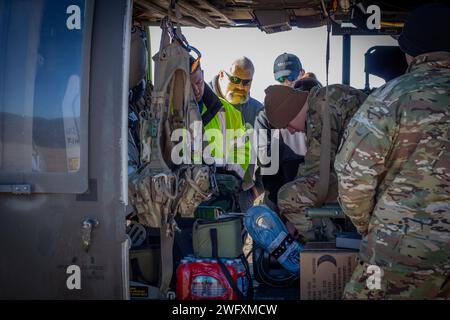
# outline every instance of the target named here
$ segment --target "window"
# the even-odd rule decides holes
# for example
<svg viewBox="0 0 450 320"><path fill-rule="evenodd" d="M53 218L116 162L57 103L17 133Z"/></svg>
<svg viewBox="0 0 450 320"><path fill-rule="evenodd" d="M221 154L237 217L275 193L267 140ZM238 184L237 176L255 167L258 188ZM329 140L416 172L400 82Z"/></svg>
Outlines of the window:
<svg viewBox="0 0 450 320"><path fill-rule="evenodd" d="M383 36L351 36L351 85L357 88L361 89L365 87L365 75L364 68L365 64L364 55L368 49L374 46L396 46L398 45L397 41L390 36L385 35ZM373 75L369 75L369 82L371 88L377 88L385 84L385 81L383 79Z"/></svg>
<svg viewBox="0 0 450 320"><path fill-rule="evenodd" d="M87 186L87 91L87 68L89 64L89 43L92 8L89 1L81 0L0 0L0 81L0 184L13 183L30 184L33 192L84 192Z"/></svg>

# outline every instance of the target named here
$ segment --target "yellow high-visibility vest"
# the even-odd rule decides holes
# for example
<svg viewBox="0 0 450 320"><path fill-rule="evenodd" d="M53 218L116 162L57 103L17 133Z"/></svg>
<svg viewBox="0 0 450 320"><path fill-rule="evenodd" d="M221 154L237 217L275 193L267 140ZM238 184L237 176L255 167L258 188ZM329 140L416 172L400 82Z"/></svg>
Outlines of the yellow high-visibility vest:
<svg viewBox="0 0 450 320"><path fill-rule="evenodd" d="M232 105L224 99L219 98L223 106L219 111L204 128L207 141L211 152L211 156L215 159L217 166L226 166L227 170L234 171L243 179L246 171L250 163L251 149L250 139L245 139L245 132L246 128L243 123L243 118L240 112ZM203 105L202 114L207 111L205 105ZM226 151L224 155L224 150Z"/></svg>

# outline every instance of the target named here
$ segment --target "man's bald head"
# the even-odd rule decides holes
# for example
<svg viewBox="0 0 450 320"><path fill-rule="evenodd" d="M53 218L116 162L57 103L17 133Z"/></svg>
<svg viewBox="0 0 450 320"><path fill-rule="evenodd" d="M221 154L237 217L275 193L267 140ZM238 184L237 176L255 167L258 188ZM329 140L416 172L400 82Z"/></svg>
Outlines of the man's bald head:
<svg viewBox="0 0 450 320"><path fill-rule="evenodd" d="M233 61L228 71L221 71L219 74L219 86L222 96L233 105L245 103L249 99L249 95L254 72L254 66L250 59L246 57L241 57Z"/></svg>
<svg viewBox="0 0 450 320"><path fill-rule="evenodd" d="M252 75L251 76L250 78L253 77L254 71L254 66L251 60L244 56L233 61L230 67L230 73L233 74L236 70L245 71Z"/></svg>

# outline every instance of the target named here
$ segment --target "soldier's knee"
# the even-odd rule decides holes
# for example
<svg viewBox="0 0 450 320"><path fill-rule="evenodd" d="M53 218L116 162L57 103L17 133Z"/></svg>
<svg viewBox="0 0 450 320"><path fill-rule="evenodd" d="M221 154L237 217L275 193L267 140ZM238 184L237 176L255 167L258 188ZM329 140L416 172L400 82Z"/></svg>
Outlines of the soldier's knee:
<svg viewBox="0 0 450 320"><path fill-rule="evenodd" d="M291 189L292 188L292 184L288 183L288 184L283 185L279 190L277 195L278 205L280 212L281 213L285 212L290 211L294 208L293 204L295 204L295 198Z"/></svg>
<svg viewBox="0 0 450 320"><path fill-rule="evenodd" d="M292 197L293 191L293 184L291 181L290 183L284 184L279 190L277 194L278 201L279 200L283 201L287 201Z"/></svg>
<svg viewBox="0 0 450 320"><path fill-rule="evenodd" d="M288 183L282 186L278 192L278 202L286 204L295 204L298 208L303 207L309 207L314 206L314 200L311 196L307 191L307 187L304 185L304 181L299 179Z"/></svg>

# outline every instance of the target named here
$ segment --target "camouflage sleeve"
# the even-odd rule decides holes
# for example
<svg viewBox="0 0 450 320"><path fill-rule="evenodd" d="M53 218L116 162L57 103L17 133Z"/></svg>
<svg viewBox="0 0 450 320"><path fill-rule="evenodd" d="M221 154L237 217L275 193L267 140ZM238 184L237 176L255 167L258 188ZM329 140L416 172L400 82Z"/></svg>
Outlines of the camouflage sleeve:
<svg viewBox="0 0 450 320"><path fill-rule="evenodd" d="M351 220L361 234L367 233L369 222L375 201L375 195L380 179L386 171L386 159L391 147L394 135L397 129L395 113L397 108L392 105L388 106L375 95L371 95L363 104L350 122L344 134L335 162L335 168L338 178L339 201L345 213Z"/></svg>
<svg viewBox="0 0 450 320"><path fill-rule="evenodd" d="M362 103L366 100L367 96L359 90L346 85L335 84L328 86L328 100L326 96L327 92L326 87L320 88L316 87L312 89L308 97L309 111L308 109L307 120L306 137L308 148L305 158L304 165L299 173L300 176L304 176L319 175L320 171L322 130L323 126L322 111L323 106L327 106L330 113L331 139L330 158L333 162L340 142L341 133L351 115L353 115Z"/></svg>

